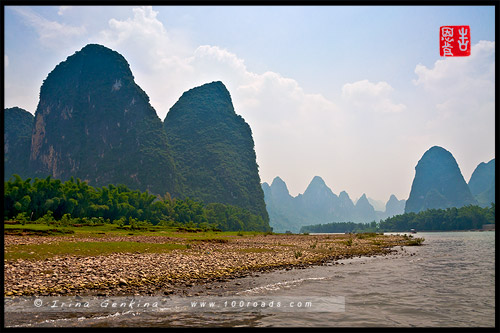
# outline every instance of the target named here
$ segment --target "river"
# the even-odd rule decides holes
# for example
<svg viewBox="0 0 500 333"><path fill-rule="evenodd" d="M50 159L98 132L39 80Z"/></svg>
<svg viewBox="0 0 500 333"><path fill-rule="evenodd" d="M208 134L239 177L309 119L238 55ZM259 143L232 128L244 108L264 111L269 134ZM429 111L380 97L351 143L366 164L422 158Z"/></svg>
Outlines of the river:
<svg viewBox="0 0 500 333"><path fill-rule="evenodd" d="M76 314L55 312L27 314L10 312L5 314L5 326L81 327L216 327L220 326L287 327L495 327L495 231L483 232L445 232L419 233L414 236L426 238L423 246L397 247L393 254L383 256L359 257L304 269L282 270L231 280L212 289L217 296L220 308L213 311L201 309L196 311L185 302L185 307L146 311L126 310ZM291 301L296 305L311 299L316 304L326 301L325 308L275 308L278 301L283 303ZM327 307L330 300L341 301L338 307ZM208 299L208 294L194 297L197 301ZM254 305L256 300L263 301L262 307ZM172 302L180 300L168 299Z"/></svg>

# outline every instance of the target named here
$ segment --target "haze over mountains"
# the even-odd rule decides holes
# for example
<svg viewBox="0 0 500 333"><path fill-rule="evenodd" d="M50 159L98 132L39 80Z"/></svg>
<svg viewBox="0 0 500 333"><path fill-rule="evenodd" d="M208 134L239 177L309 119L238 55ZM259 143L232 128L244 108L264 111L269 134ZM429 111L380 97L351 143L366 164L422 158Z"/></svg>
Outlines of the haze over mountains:
<svg viewBox="0 0 500 333"><path fill-rule="evenodd" d="M410 212L418 212L429 209L444 209L452 207L458 208L469 205L478 205L486 207L495 202L495 164L494 159L487 163L480 163L472 175L469 184L466 183L455 159L451 153L442 147L435 146L426 151L417 164L415 175L408 200L399 200L392 194L385 205L385 211L375 210L365 193L354 204L347 193L343 190L337 197L319 176L314 177L304 193L294 197L290 195L284 181L277 176L270 185L264 182L262 185L270 218L270 225L277 231L283 232L288 230L294 232L298 232L302 226L338 222L348 222L367 223Z"/></svg>
<svg viewBox="0 0 500 333"><path fill-rule="evenodd" d="M335 222L369 222L386 218L395 215L404 213L404 200L399 200L392 194L386 205L386 211L376 211L364 193L354 205L347 192L343 191L338 195L334 194L321 177L315 176L303 194L292 197L289 192L285 182L280 177L276 177L270 186L267 182L262 184L265 199L270 218L270 224L274 231L281 232L289 231L294 232L298 232L302 226L306 225Z"/></svg>
<svg viewBox="0 0 500 333"><path fill-rule="evenodd" d="M259 216L268 225L268 218L258 172L251 129L243 118L235 113L229 92L221 82L213 82L186 92L172 108L163 123L150 103L147 94L136 84L128 63L122 55L101 45L89 44L56 66L47 77L40 90L40 100L34 117L24 110L13 108L4 110L5 124L4 180L16 173L22 176L43 178L50 176L64 181L72 177L81 179L96 187L123 184L134 190L147 191L162 196L169 192L173 197L195 199L206 204L214 202L242 207Z"/></svg>

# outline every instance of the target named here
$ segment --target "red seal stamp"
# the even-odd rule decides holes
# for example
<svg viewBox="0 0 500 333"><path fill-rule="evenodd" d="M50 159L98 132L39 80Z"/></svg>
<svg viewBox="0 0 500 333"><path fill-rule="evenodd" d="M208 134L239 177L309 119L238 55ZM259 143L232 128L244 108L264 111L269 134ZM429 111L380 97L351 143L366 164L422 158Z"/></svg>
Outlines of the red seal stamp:
<svg viewBox="0 0 500 333"><path fill-rule="evenodd" d="M440 56L470 56L471 49L470 30L470 26L440 26Z"/></svg>

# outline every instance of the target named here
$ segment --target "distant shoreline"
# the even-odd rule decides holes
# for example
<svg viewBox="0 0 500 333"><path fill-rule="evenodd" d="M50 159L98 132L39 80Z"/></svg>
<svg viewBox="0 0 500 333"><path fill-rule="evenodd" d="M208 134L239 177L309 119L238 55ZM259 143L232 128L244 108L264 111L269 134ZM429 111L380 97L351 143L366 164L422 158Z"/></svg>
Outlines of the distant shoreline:
<svg viewBox="0 0 500 333"><path fill-rule="evenodd" d="M495 232L495 229L491 230L458 230L442 231L419 231L422 232Z"/></svg>
<svg viewBox="0 0 500 333"><path fill-rule="evenodd" d="M199 291L212 288L213 283L223 283L228 280L270 270L308 267L360 256L384 255L395 251L392 247L416 245L415 238L401 235L355 234L336 235L264 234L238 236L221 234L211 235L207 234L199 238L155 236L157 235L83 237L67 236L19 236L5 235L4 296L28 296L87 295L103 296L120 295L156 295L185 294L187 289L196 286ZM128 253L123 251L91 256L65 255L50 255L60 248L69 246L70 250L83 250L90 245L105 246L130 243L140 247L139 251ZM19 258L20 254L43 250L50 249L50 253L42 259ZM169 246L168 250L162 249Z"/></svg>
<svg viewBox="0 0 500 333"><path fill-rule="evenodd" d="M423 233L423 232L427 233L432 232L432 233L443 232L482 232L495 231L495 229L469 229L467 230L420 230L415 233L414 233L407 231L391 231L383 232L384 235L389 234L407 234L418 235L418 233ZM311 235L335 235L346 234L344 233L312 233L312 232L308 234Z"/></svg>

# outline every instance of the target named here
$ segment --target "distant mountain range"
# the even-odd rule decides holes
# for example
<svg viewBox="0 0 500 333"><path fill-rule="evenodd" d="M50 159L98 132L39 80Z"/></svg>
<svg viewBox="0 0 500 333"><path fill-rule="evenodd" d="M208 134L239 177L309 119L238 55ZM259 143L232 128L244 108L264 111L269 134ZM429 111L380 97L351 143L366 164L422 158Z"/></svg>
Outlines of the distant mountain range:
<svg viewBox="0 0 500 333"><path fill-rule="evenodd" d="M487 163L480 163L474 171L468 184L465 181L455 159L451 153L442 147L435 146L426 151L418 162L415 175L408 200L399 200L392 194L382 210L380 202L369 198L364 194L354 203L346 192L342 191L338 196L326 185L322 178L318 176L314 177L304 193L295 197L291 196L284 181L276 176L271 185L263 183L264 196L270 218L270 224L275 231L282 232L287 231L298 232L302 226L338 222L349 222L366 223L380 220L407 212L418 212L433 208L445 209L451 207L459 208L468 205L478 205L485 207L495 202L495 160L493 159ZM375 203L378 209L373 208Z"/></svg>
<svg viewBox="0 0 500 333"><path fill-rule="evenodd" d="M303 194L294 197L290 195L286 184L280 177L276 177L271 184L263 183L264 196L270 219L270 224L274 231L279 232L291 231L292 232L298 232L302 226L306 225L335 222L368 222L377 221L395 215L404 213L405 200L398 200L393 194L387 203L384 211L376 211L364 193L357 201L355 205L346 192L342 191L338 196L334 194L321 177L315 176Z"/></svg>

